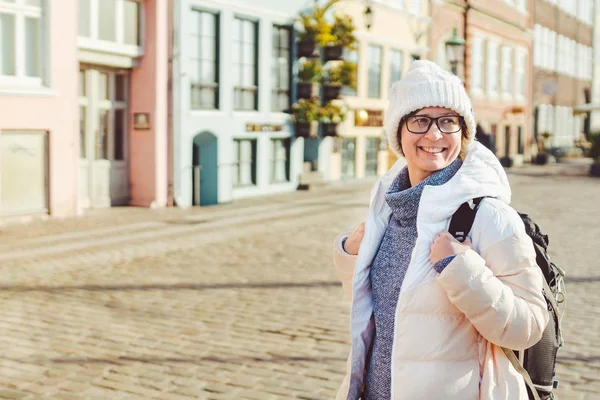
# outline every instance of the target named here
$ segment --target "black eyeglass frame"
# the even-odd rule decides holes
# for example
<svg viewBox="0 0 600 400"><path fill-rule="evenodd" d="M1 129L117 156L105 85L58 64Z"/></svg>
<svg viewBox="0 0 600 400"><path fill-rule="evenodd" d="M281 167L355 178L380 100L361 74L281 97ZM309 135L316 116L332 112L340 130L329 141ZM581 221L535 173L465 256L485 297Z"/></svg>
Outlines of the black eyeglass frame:
<svg viewBox="0 0 600 400"><path fill-rule="evenodd" d="M424 115L411 115L404 118L403 119L406 125L408 131L414 134L423 134L427 133L435 121L437 127L438 127L439 131L445 134L451 134L459 132L463 129L464 122L464 118L459 115L445 115L437 117L431 117ZM422 132L415 132L411 130L408 125L408 120L411 118L428 118L430 121L428 125L426 130ZM439 124L439 118L446 118L449 117L458 117L458 129L451 132L447 132L442 129Z"/></svg>

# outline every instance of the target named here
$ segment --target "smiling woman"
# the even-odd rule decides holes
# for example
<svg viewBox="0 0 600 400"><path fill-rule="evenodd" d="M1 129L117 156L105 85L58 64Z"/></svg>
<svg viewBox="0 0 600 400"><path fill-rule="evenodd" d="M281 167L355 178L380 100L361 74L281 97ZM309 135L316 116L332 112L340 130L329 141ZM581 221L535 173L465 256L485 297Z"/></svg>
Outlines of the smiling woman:
<svg viewBox="0 0 600 400"><path fill-rule="evenodd" d="M542 273L536 265L535 252L520 217L509 205L510 191L505 173L495 155L474 140L476 126L470 100L460 79L428 61L415 61L402 79L394 84L387 114L386 131L390 147L402 158L374 187L368 220L351 233L339 235L334 244L334 260L344 288L353 300L351 318L352 349L346 378L338 394L338 400L368 399L372 400L447 399L528 400L523 377L517 374L502 348L527 349L539 340L548 321L548 314L542 292ZM461 243L444 230L461 204L483 197L468 239Z"/></svg>

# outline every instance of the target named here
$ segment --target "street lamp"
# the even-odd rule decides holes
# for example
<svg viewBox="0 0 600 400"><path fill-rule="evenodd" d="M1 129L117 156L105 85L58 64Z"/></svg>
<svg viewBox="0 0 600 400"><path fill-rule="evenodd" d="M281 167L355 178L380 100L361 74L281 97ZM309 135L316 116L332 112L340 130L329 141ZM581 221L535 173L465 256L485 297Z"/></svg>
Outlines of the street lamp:
<svg viewBox="0 0 600 400"><path fill-rule="evenodd" d="M465 40L457 35L457 30L456 26L453 30L453 36L449 40L445 42L446 54L448 60L451 66L451 70L454 75L458 75L458 63L463 60L465 47Z"/></svg>
<svg viewBox="0 0 600 400"><path fill-rule="evenodd" d="M371 7L368 3L364 12L364 17L365 25L368 31L371 27L373 22L373 12Z"/></svg>

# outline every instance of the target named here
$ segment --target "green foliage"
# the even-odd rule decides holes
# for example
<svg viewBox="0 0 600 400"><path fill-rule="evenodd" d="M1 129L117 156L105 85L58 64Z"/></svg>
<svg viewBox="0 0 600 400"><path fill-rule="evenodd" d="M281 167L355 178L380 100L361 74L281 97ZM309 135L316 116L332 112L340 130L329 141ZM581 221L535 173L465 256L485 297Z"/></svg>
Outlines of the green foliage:
<svg viewBox="0 0 600 400"><path fill-rule="evenodd" d="M308 14L300 14L300 21L303 27L303 32L301 32L299 36L301 41L307 40L316 42L318 45L323 46L334 41L335 37L331 33L332 26L326 21L324 17L320 17L316 14L312 15Z"/></svg>
<svg viewBox="0 0 600 400"><path fill-rule="evenodd" d="M325 75L324 82L328 84L333 85L347 86L355 90L357 85L357 67L356 63L348 61L342 61L336 63L327 70Z"/></svg>
<svg viewBox="0 0 600 400"><path fill-rule="evenodd" d="M347 114L347 110L341 106L337 104L332 101L330 101L320 108L319 113L319 121L323 123L329 123L338 124L345 120Z"/></svg>
<svg viewBox="0 0 600 400"><path fill-rule="evenodd" d="M349 50L356 50L357 46L357 39L354 33L356 28L351 17L348 15L339 16L336 13L334 23L331 29L331 34L336 38L332 45L340 46Z"/></svg>
<svg viewBox="0 0 600 400"><path fill-rule="evenodd" d="M314 98L312 99L299 99L298 102L292 105L292 119L294 122L309 123L314 121L318 121L320 117L320 110L319 103L318 99Z"/></svg>
<svg viewBox="0 0 600 400"><path fill-rule="evenodd" d="M321 80L323 69L321 63L318 59L306 59L300 66L298 74L298 77L301 82L312 82L317 83Z"/></svg>

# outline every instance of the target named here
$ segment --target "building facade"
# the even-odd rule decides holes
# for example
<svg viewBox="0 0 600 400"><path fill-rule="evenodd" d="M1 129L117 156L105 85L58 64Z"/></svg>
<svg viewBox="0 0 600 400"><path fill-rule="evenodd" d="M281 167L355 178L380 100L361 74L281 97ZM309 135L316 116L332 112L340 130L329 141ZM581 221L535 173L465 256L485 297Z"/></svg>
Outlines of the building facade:
<svg viewBox="0 0 600 400"><path fill-rule="evenodd" d="M44 215L69 216L77 213L77 189L78 141L76 117L77 103L77 57L76 47L77 25L77 0L64 0L59 8L56 2L41 0L0 0L0 216Z"/></svg>
<svg viewBox="0 0 600 400"><path fill-rule="evenodd" d="M593 74L593 42L594 0L535 0L534 35L534 55L533 59L534 77L533 86L535 110L535 132L539 138L544 133L550 134L548 147L557 148L566 148L573 147L590 132L590 113L574 114L573 109L579 105L591 102L591 85Z"/></svg>
<svg viewBox="0 0 600 400"><path fill-rule="evenodd" d="M213 0L174 0L173 30L174 34L172 84L173 114L173 189L174 203L179 206L206 205L228 202L240 198L296 190L303 163L304 140L295 138L289 112L294 95L292 74L294 55L293 23L306 1L277 2L270 0L252 2L240 1L225 2Z"/></svg>
<svg viewBox="0 0 600 400"><path fill-rule="evenodd" d="M77 60L79 65L79 130L77 151L79 160L78 177L78 201L81 209L109 207L115 205L132 205L148 207L162 207L167 205L168 193L168 63L169 15L168 0L78 0Z"/></svg>
<svg viewBox="0 0 600 400"><path fill-rule="evenodd" d="M533 18L533 3L527 0L505 0L492 2L483 0L453 1L440 2L432 9L431 57L441 65L448 65L445 52L445 43L452 34L452 29L456 27L458 35L466 39L465 56L458 71L472 100L475 116L478 123L478 137L486 139L499 158L503 159L505 165L518 165L529 158L530 145L533 137L533 110L531 106L531 72L530 63L532 47L532 39L531 30Z"/></svg>
<svg viewBox="0 0 600 400"><path fill-rule="evenodd" d="M367 29L365 18L365 1L344 1L335 5L335 12L350 15L355 23L359 49L345 54L346 59L357 62L357 89L344 88L342 92L344 101L349 110L347 118L339 131L341 137L325 139L323 145L328 147L326 153L330 158L326 177L331 181L371 177L383 174L397 159L395 153L388 149L386 135L383 127L392 83L400 79L413 60L427 57L429 51L427 34L431 21L429 17L429 0L380 0L372 3L373 24Z"/></svg>

